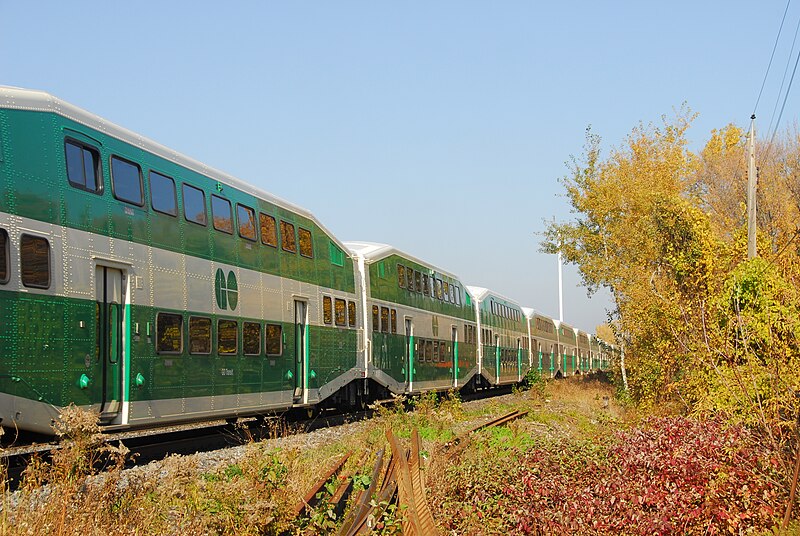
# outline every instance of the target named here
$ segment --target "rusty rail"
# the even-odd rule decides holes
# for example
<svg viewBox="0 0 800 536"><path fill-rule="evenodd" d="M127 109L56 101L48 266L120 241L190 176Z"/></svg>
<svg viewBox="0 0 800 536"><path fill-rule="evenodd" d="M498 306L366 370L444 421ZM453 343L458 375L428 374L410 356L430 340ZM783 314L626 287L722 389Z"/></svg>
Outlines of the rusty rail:
<svg viewBox="0 0 800 536"><path fill-rule="evenodd" d="M317 495L323 487L345 464L352 454L351 450L340 460L331 467L309 490L300 502L298 502L293 511L295 518L301 514L305 509L313 508L317 501Z"/></svg>

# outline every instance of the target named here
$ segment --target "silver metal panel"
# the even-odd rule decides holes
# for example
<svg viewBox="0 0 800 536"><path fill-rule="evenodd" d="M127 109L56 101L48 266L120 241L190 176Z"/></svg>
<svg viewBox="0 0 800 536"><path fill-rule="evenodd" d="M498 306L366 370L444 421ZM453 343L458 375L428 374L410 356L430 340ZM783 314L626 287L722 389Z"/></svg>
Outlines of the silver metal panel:
<svg viewBox="0 0 800 536"><path fill-rule="evenodd" d="M4 426L14 427L14 421L19 428L49 435L53 435L52 423L59 417L59 408L46 403L19 397L4 393L0 393L0 417Z"/></svg>

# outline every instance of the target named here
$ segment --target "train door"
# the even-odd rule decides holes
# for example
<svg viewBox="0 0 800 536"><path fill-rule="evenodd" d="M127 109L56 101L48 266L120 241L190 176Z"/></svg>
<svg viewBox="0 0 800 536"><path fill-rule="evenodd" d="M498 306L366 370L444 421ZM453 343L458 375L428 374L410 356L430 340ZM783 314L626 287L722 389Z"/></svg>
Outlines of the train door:
<svg viewBox="0 0 800 536"><path fill-rule="evenodd" d="M519 337L517 340L517 373L518 377L517 381L522 381L522 341Z"/></svg>
<svg viewBox="0 0 800 536"><path fill-rule="evenodd" d="M451 366L453 386L458 388L458 366L459 368L458 355L459 351L458 344L458 327L452 324L451 329L451 336L453 352L452 355L452 361Z"/></svg>
<svg viewBox="0 0 800 536"><path fill-rule="evenodd" d="M307 379L306 375L307 369L308 343L307 302L299 300L294 300L295 318L294 325L295 357L294 392L293 397L295 403L307 403Z"/></svg>
<svg viewBox="0 0 800 536"><path fill-rule="evenodd" d="M405 317L405 356L406 360L405 373L405 378L407 386L407 391L413 391L414 369L414 346L413 323L411 317Z"/></svg>
<svg viewBox="0 0 800 536"><path fill-rule="evenodd" d="M97 359L100 361L102 382L100 413L100 422L106 424L114 422L120 414L122 397L122 369L124 365L124 315L125 299L124 276L121 270L104 266L96 266Z"/></svg>

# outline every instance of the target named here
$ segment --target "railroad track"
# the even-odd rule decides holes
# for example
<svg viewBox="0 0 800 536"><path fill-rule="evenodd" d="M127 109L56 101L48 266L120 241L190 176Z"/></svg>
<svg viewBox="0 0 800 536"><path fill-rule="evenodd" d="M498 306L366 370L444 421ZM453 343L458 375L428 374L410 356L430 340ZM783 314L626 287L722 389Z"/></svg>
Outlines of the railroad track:
<svg viewBox="0 0 800 536"><path fill-rule="evenodd" d="M183 427L174 427L163 430L153 429L105 434L104 443L116 448L123 444L130 451L126 468L163 459L171 455L186 455L217 450L260 440L310 432L368 418L372 413L371 409L354 413L321 415L310 418L299 418L295 415L240 419L235 422L215 421L208 423L197 423ZM39 457L49 462L52 451L61 447L53 442L17 446L0 450L0 463L5 464L7 489L15 491L21 483L25 469L32 458ZM96 468L101 471L109 461L101 457Z"/></svg>
<svg viewBox="0 0 800 536"><path fill-rule="evenodd" d="M113 447L119 447L121 443L130 451L126 468L163 459L171 455L187 455L245 444L249 442L298 434L368 418L374 412L370 409L362 411L343 413L324 413L308 418L304 412L296 411L277 416L244 418L234 421L213 421L201 423L193 423L161 429L133 430L103 434L105 443ZM6 487L12 491L18 488L22 480L24 471L31 459L38 456L49 463L51 451L60 448L57 442L41 435L22 435L17 438L19 445L0 448L0 462L6 469ZM461 400L467 402L507 394L513 389L509 386L461 394ZM101 471L108 460L100 458L97 469ZM378 401L374 404L396 403L394 399ZM406 398L406 408L411 406Z"/></svg>

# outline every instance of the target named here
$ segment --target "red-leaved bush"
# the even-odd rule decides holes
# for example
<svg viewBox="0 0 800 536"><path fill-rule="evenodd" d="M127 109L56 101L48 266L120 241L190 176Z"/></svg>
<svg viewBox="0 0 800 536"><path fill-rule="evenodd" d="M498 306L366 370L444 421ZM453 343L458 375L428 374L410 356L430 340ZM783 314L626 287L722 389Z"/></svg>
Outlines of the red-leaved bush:
<svg viewBox="0 0 800 536"><path fill-rule="evenodd" d="M515 480L507 482L503 495L517 532L526 534L740 534L752 529L763 530L773 526L779 521L785 501L785 475L779 474L776 454L759 445L745 427L725 427L717 421L697 421L682 417L648 419L641 428L617 433L603 456L597 455L588 460L569 460L573 448L566 441L560 450L551 446L534 449L520 459L522 467Z"/></svg>

